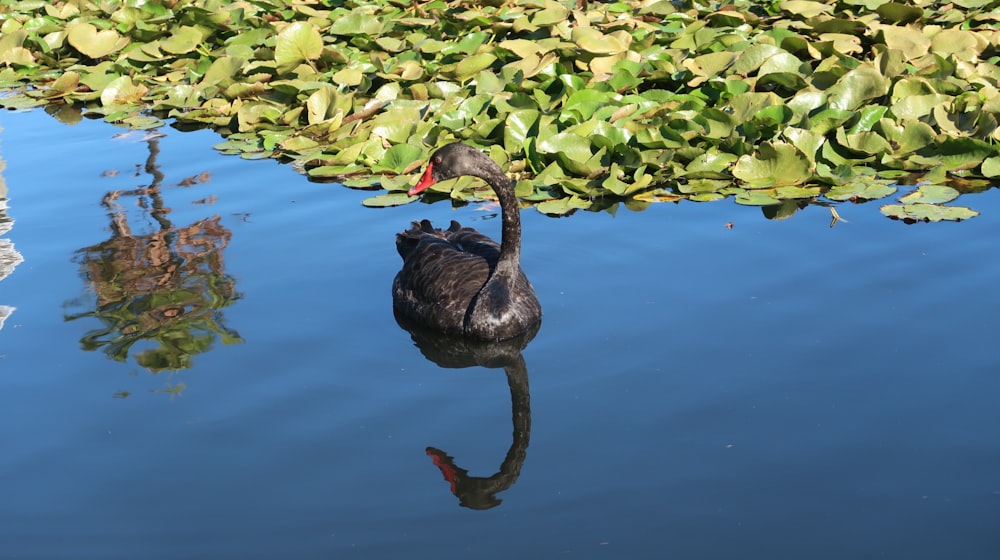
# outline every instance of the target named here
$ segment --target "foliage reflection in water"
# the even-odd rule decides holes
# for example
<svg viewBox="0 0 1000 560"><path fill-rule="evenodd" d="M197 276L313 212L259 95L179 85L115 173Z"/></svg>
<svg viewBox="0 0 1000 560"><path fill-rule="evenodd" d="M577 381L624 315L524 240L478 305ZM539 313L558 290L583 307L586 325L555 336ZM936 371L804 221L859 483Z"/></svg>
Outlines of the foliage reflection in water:
<svg viewBox="0 0 1000 560"><path fill-rule="evenodd" d="M412 340L428 360L443 368L459 368L478 367L503 369L507 378L511 398L513 430L512 442L498 472L488 477L470 476L467 470L460 467L445 451L429 446L426 451L449 484L452 493L459 498L460 505L472 509L483 510L495 507L503 501L495 495L515 485L525 461L529 443L531 426L530 398L527 367L522 352L536 335L541 325L537 323L525 333L502 341L479 341L461 337L450 336L420 328L398 312L394 314L398 324L411 335Z"/></svg>
<svg viewBox="0 0 1000 560"><path fill-rule="evenodd" d="M109 212L111 238L77 250L76 262L80 265L81 276L94 292L93 308L65 315L67 322L87 317L98 319L104 327L91 330L80 341L85 350L101 350L112 360L126 361L132 347L141 341L156 346L133 354L137 363L152 373L191 368L193 356L209 351L217 338L227 345L244 341L236 331L226 326L221 310L241 298L235 279L226 273L223 253L231 238L231 231L223 226L217 214L184 226L175 225L167 218L171 210L164 199L165 177L158 167L159 135L153 134L144 139L150 152L142 170L153 178L151 184L126 191L115 190L107 193L100 204ZM169 186L182 187L207 181L210 177L205 173ZM133 200L138 212L132 215L122 203ZM147 224L153 224L146 233L139 233ZM129 396L126 391L117 396Z"/></svg>
<svg viewBox="0 0 1000 560"><path fill-rule="evenodd" d="M3 237L12 229L14 221L7 214L7 200L6 196L7 190L6 186L0 174L0 282L13 272L17 265L23 262L23 256L16 250L12 241ZM0 329L2 329L6 319L12 315L16 308L12 306L0 304ZM3 160L0 158L0 172L3 172Z"/></svg>

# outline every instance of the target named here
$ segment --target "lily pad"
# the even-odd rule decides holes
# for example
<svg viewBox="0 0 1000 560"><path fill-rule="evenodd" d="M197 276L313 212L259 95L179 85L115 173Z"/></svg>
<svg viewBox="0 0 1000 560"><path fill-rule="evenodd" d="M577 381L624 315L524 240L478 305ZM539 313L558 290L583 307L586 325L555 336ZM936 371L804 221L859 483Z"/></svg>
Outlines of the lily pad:
<svg viewBox="0 0 1000 560"><path fill-rule="evenodd" d="M773 186L784 186L801 184L811 177L810 165L808 159L797 149L791 145L783 143L766 143L761 145L759 151L755 154L740 157L733 168L733 176L749 184L750 188L759 188Z"/></svg>
<svg viewBox="0 0 1000 560"><path fill-rule="evenodd" d="M148 88L144 85L134 83L132 79L128 76L122 76L108 84L101 93L100 99L103 106L109 106L127 104L135 104L139 102L144 95L148 92Z"/></svg>
<svg viewBox="0 0 1000 560"><path fill-rule="evenodd" d="M376 168L376 170L383 171L392 171L398 173L403 173L416 162L426 157L426 152L419 147L408 144L399 144L388 148Z"/></svg>
<svg viewBox="0 0 1000 560"><path fill-rule="evenodd" d="M984 176L993 178L1000 177L1000 156L996 156L985 159L982 164L981 168Z"/></svg>
<svg viewBox="0 0 1000 560"><path fill-rule="evenodd" d="M909 223L921 222L958 221L969 219L978 215L978 212L966 207L952 206L944 206L935 204L919 203L892 205L884 205L880 210L883 215Z"/></svg>
<svg viewBox="0 0 1000 560"><path fill-rule="evenodd" d="M949 186L928 184L919 186L916 190L900 198L899 201L905 204L917 203L940 204L946 203L955 199L960 195L959 191Z"/></svg>
<svg viewBox="0 0 1000 560"><path fill-rule="evenodd" d="M476 4L433 1L327 2L296 0L149 2L26 2L5 2L0 29L0 107L51 106L51 114L90 115L135 128L156 127L169 117L181 127L210 126L229 139L220 149L249 158L280 157L318 177L340 179L392 191L435 146L457 140L491 148L491 156L518 176L521 199L552 214L609 210L623 203L634 210L677 197L763 205L778 216L824 194L829 201L862 201L891 195L902 176L919 175L930 184L986 184L1000 176L1000 74L997 70L996 0L958 0L950 4L896 0L780 0L776 2L617 2L574 5L568 0L491 0ZM480 198L485 191L468 181L439 190L458 201ZM948 198L924 187L903 200L921 204Z"/></svg>
<svg viewBox="0 0 1000 560"><path fill-rule="evenodd" d="M897 191L897 187L891 185L884 182L867 180L851 181L850 183L834 186L824 194L825 198L836 201L847 201L872 200L886 197L892 195Z"/></svg>
<svg viewBox="0 0 1000 560"><path fill-rule="evenodd" d="M275 47L275 61L279 73L284 74L290 71L302 63L320 58L323 48L323 40L318 30L312 25L306 22L295 22L284 28L277 36Z"/></svg>
<svg viewBox="0 0 1000 560"><path fill-rule="evenodd" d="M203 38L202 34L197 28L189 26L181 26L175 30L171 37L161 42L160 45L163 51L174 54L184 54L193 51L199 45Z"/></svg>
<svg viewBox="0 0 1000 560"><path fill-rule="evenodd" d="M68 27L66 36L67 40L76 50L93 59L98 59L119 51L129 44L128 38L122 36L112 29L98 30L92 23L78 23Z"/></svg>
<svg viewBox="0 0 1000 560"><path fill-rule="evenodd" d="M548 200L540 203L536 205L536 210L544 214L555 215L564 215L576 210L589 208L591 202L576 196L569 196L571 197Z"/></svg>
<svg viewBox="0 0 1000 560"><path fill-rule="evenodd" d="M419 199L419 197L415 196L410 196L403 192L393 192L379 195L362 200L362 205L369 207L388 207L404 205Z"/></svg>

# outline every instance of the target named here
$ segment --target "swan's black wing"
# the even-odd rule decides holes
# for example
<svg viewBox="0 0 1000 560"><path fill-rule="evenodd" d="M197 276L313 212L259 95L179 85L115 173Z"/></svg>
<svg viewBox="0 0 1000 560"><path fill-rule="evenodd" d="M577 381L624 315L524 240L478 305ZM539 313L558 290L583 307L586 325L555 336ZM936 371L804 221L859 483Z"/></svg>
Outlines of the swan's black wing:
<svg viewBox="0 0 1000 560"><path fill-rule="evenodd" d="M462 334L467 311L473 299L485 283L499 256L499 245L489 238L470 228L462 228L455 220L447 230L435 229L426 219L397 236L397 249L403 259L403 267L396 277L393 286L393 300L396 311L419 324L445 333Z"/></svg>

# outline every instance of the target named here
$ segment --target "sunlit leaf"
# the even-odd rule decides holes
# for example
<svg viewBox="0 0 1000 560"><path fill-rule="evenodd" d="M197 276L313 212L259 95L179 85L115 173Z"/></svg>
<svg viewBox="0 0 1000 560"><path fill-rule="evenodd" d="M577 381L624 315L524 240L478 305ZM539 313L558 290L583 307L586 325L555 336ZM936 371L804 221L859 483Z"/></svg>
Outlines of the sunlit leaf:
<svg viewBox="0 0 1000 560"><path fill-rule="evenodd" d="M914 203L922 203L937 204L946 203L951 201L958 197L960 193L954 188L942 185L937 185L930 184L926 185L922 185L912 192L900 198L900 202L907 204Z"/></svg>
<svg viewBox="0 0 1000 560"><path fill-rule="evenodd" d="M1000 156L996 156L985 159L982 164L981 170L983 175L987 177L1000 177Z"/></svg>
<svg viewBox="0 0 1000 560"><path fill-rule="evenodd" d="M573 160L580 161L585 161L591 157L590 142L585 138L576 134L566 133L561 133L552 136L543 141L538 144L539 151L543 153L556 154L564 154Z"/></svg>
<svg viewBox="0 0 1000 560"><path fill-rule="evenodd" d="M760 43L752 46L741 52L732 64L731 68L733 72L740 74L748 74L760 68L765 62L780 54L792 56L776 46L765 43ZM799 64L794 64L796 70Z"/></svg>
<svg viewBox="0 0 1000 560"><path fill-rule="evenodd" d="M464 59L456 65L455 70L456 75L461 79L467 79L484 69L490 67L497 58L492 53L482 53Z"/></svg>
<svg viewBox="0 0 1000 560"><path fill-rule="evenodd" d="M877 12L885 21L898 24L902 24L911 23L919 20L924 14L921 8L893 1L879 5L876 9Z"/></svg>
<svg viewBox="0 0 1000 560"><path fill-rule="evenodd" d="M781 200L773 190L748 190L740 189L737 193L734 199L736 203L744 205L757 206L767 206L780 204Z"/></svg>
<svg viewBox="0 0 1000 560"><path fill-rule="evenodd" d="M410 2L357 3L272 0L245 2L25 2L5 3L0 30L0 106L14 108L49 104L50 113L71 122L85 114L135 128L157 127L168 117L181 127L208 126L229 137L223 149L246 158L282 157L314 175L397 191L410 163L424 159L432 148L455 139L490 147L492 157L516 173L522 199L561 215L580 209L604 210L613 197L635 210L680 196L695 200L729 199L764 206L768 219L792 215L823 186L827 199L861 201L888 196L909 173L931 184L965 185L960 192L970 194L1000 175L1000 101L995 0L958 0L949 4L892 0L782 0L776 3L604 2L574 3L548 0L478 3ZM465 181L444 189L457 202L483 196L482 183Z"/></svg>
<svg viewBox="0 0 1000 560"><path fill-rule="evenodd" d="M284 28L278 35L276 39L274 54L278 72L282 74L289 72L301 63L317 59L321 55L323 47L323 40L318 30L312 25L306 22L295 22Z"/></svg>
<svg viewBox="0 0 1000 560"><path fill-rule="evenodd" d="M391 147L385 152L376 169L380 171L388 170L398 173L402 173L416 161L426 157L426 152L419 147L408 144L399 144Z"/></svg>
<svg viewBox="0 0 1000 560"><path fill-rule="evenodd" d="M535 13L531 19L531 24L535 26L542 27L559 23L565 21L569 12L564 6L554 3L549 3L546 8Z"/></svg>
<svg viewBox="0 0 1000 560"><path fill-rule="evenodd" d="M884 38L886 45L891 49L902 51L906 59L913 60L927 54L931 46L931 42L929 38L921 32L918 28L906 26L899 26L881 25L876 27Z"/></svg>
<svg viewBox="0 0 1000 560"><path fill-rule="evenodd" d="M163 51L174 54L184 54L192 51L199 45L203 38L202 33L195 28L188 26L182 26L174 30L173 34L167 40L161 41L160 46Z"/></svg>
<svg viewBox="0 0 1000 560"><path fill-rule="evenodd" d="M809 161L799 150L789 144L779 143L775 144L767 143L761 145L757 153L740 157L733 170L733 176L749 184L751 188L756 188L770 186L782 186L799 184L807 180L811 175Z"/></svg>
<svg viewBox="0 0 1000 560"><path fill-rule="evenodd" d="M886 197L892 195L897 191L897 187L890 185L883 181L873 181L865 179L851 182L833 187L823 195L830 200L842 201L853 200L872 200Z"/></svg>
<svg viewBox="0 0 1000 560"><path fill-rule="evenodd" d="M506 150L510 153L516 153L522 149L526 140L529 136L533 135L535 127L539 119L539 112L536 110L516 110L508 114L504 131L504 145Z"/></svg>
<svg viewBox="0 0 1000 560"><path fill-rule="evenodd" d="M833 7L827 4L815 1L803 0L788 0L780 2L779 7L783 10L808 18L812 18L824 13L828 13L833 10Z"/></svg>
<svg viewBox="0 0 1000 560"><path fill-rule="evenodd" d="M129 43L128 37L123 37L112 29L99 30L91 23L75 23L67 28L67 40L75 49L93 59L98 59L119 51Z"/></svg>
<svg viewBox="0 0 1000 560"><path fill-rule="evenodd" d="M337 90L332 87L325 87L317 90L310 95L306 102L308 123L313 124L322 122L333 117L337 114L337 109L336 102L338 95ZM343 116L343 110L339 113Z"/></svg>
<svg viewBox="0 0 1000 560"><path fill-rule="evenodd" d="M911 223L916 222L958 221L966 220L979 215L979 212L966 207L935 205L937 204L915 203L914 204L892 205L886 205L880 208L881 213L891 218Z"/></svg>
<svg viewBox="0 0 1000 560"><path fill-rule="evenodd" d="M328 30L330 34L348 36L361 34L371 36L376 36L383 30L383 24L375 15L358 12L355 12L336 18Z"/></svg>
<svg viewBox="0 0 1000 560"><path fill-rule="evenodd" d="M606 35L596 28L590 27L574 27L571 36L571 40L582 50L590 53L599 54L614 54L622 52L627 49L627 45L620 36L613 34Z"/></svg>
<svg viewBox="0 0 1000 560"><path fill-rule="evenodd" d="M591 206L591 202L576 196L571 196L564 198L549 200L540 203L536 205L536 209L541 213L553 215L563 215L578 209L585 209Z"/></svg>
<svg viewBox="0 0 1000 560"><path fill-rule="evenodd" d="M226 56L218 58L210 65L201 81L201 85L228 85L232 80L241 70L246 63L246 61L242 59Z"/></svg>
<svg viewBox="0 0 1000 560"><path fill-rule="evenodd" d="M105 87L101 94L101 103L106 106L124 104L131 104L138 103L148 90L146 86L134 83L132 79L128 76L123 76L114 80Z"/></svg>
<svg viewBox="0 0 1000 560"><path fill-rule="evenodd" d="M843 146L852 150L866 154L876 154L891 152L891 147L888 141L880 135L874 132L861 132L853 134L845 133L842 128L837 130L837 141Z"/></svg>
<svg viewBox="0 0 1000 560"><path fill-rule="evenodd" d="M403 192L391 192L364 199L362 202L363 205L369 207L387 207L398 206L410 203L418 199L416 196L410 196Z"/></svg>
<svg viewBox="0 0 1000 560"><path fill-rule="evenodd" d="M830 107L834 109L847 110L853 110L857 109L870 99L883 96L887 93L888 84L878 70L868 65L862 65L852 70L845 75L833 86L828 90Z"/></svg>

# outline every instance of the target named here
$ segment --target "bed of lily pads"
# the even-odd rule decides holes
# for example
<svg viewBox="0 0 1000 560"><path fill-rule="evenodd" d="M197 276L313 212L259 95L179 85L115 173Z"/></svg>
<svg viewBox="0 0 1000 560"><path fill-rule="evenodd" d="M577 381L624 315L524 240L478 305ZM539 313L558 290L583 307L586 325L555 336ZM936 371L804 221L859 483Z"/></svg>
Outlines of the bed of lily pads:
<svg viewBox="0 0 1000 560"><path fill-rule="evenodd" d="M211 127L224 136L217 149L248 158L277 157L291 162L314 179L385 191L365 201L375 207L415 201L404 193L432 149L456 138L481 147L517 178L518 195L544 213L559 215L581 210L640 209L655 201L734 199L737 203L769 207L773 217L783 217L805 204L890 199L882 214L909 222L968 219L977 212L951 203L958 197L990 189L1000 181L1000 0L907 1L853 0L750 2L519 0L469 2L433 0L162 0L5 1L0 7L0 103L10 109L41 107L63 120L96 117L138 129L165 125ZM437 195L462 202L490 195L478 182L461 180L438 185Z"/></svg>

